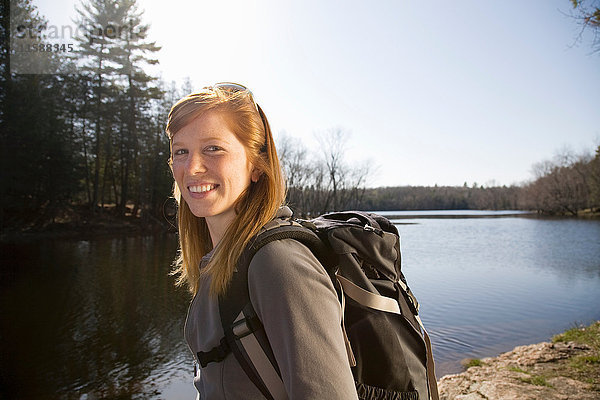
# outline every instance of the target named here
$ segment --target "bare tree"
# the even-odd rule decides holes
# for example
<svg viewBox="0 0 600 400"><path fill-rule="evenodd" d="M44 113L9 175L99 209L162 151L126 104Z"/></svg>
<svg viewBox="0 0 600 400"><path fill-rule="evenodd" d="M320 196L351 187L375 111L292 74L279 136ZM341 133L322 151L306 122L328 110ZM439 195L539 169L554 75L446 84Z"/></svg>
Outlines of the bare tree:
<svg viewBox="0 0 600 400"><path fill-rule="evenodd" d="M288 187L302 187L309 178L307 155L307 149L299 139L290 136L283 132L278 142L278 149L279 155L286 178Z"/></svg>
<svg viewBox="0 0 600 400"><path fill-rule="evenodd" d="M299 215L306 215L307 211L307 200L305 195L306 187L311 175L310 164L307 158L308 153L306 148L300 140L290 136L283 132L279 138L277 147L279 156L286 179L287 189L287 203L294 208Z"/></svg>
<svg viewBox="0 0 600 400"><path fill-rule="evenodd" d="M319 142L321 147L322 156L328 179L326 200L323 206L322 212L331 210L336 211L351 208L360 208L363 195L367 180L373 169L372 165L370 161L359 162L356 167L352 167L345 161L345 157L350 136L350 134L337 126L317 136Z"/></svg>
<svg viewBox="0 0 600 400"><path fill-rule="evenodd" d="M346 145L349 134L345 132L340 128L333 128L326 132L316 136L321 148L322 153L327 170L329 181L328 185L329 193L324 207L323 212L330 210L340 210L341 196L340 191L344 189L345 187L348 170L344 162L344 157L346 150Z"/></svg>
<svg viewBox="0 0 600 400"><path fill-rule="evenodd" d="M593 35L592 42L592 53L600 53L600 0L570 0L573 7L573 10L570 16L577 20L581 27L581 29L576 39L576 43L581 41L585 31L591 30Z"/></svg>
<svg viewBox="0 0 600 400"><path fill-rule="evenodd" d="M589 162L588 167L588 175L589 177L588 182L590 189L590 200L591 206L596 208L596 209L600 210L600 145L598 145L595 152L595 157Z"/></svg>
<svg viewBox="0 0 600 400"><path fill-rule="evenodd" d="M579 211L590 207L590 186L588 182L589 165L592 159L590 155L586 153L577 156L569 149L563 149L556 154L552 160L543 161L534 165L533 171L537 179L527 187L529 202L535 208L544 213L551 214L566 214L577 215Z"/></svg>
<svg viewBox="0 0 600 400"><path fill-rule="evenodd" d="M350 170L348 190L344 200L345 208L357 209L361 207L366 189L367 181L374 171L372 160L366 160L361 162L356 166Z"/></svg>
<svg viewBox="0 0 600 400"><path fill-rule="evenodd" d="M312 215L349 208L360 208L369 174L373 169L371 162L367 161L359 163L357 167L352 168L345 161L346 145L349 134L338 127L317 135L320 148L320 152L309 152L300 140L283 133L278 142L278 151L287 182L288 190L287 202L295 209L297 214L304 216Z"/></svg>

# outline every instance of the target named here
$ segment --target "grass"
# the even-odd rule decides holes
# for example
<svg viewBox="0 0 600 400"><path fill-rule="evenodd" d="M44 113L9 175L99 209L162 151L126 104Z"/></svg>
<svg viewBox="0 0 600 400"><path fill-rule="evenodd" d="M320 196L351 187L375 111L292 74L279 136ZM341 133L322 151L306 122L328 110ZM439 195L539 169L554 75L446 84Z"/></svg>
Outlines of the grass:
<svg viewBox="0 0 600 400"><path fill-rule="evenodd" d="M533 376L519 378L520 381L530 384L538 386L543 386L552 387L552 385L551 385L547 382L545 377L540 375L531 375Z"/></svg>
<svg viewBox="0 0 600 400"><path fill-rule="evenodd" d="M467 369L471 367L478 367L484 365L484 363L479 359L468 359L464 364L465 369Z"/></svg>
<svg viewBox="0 0 600 400"><path fill-rule="evenodd" d="M543 386L552 387L552 385L547 382L547 376L541 375L535 375L519 367L514 366L507 369L511 371L524 374L529 375L525 377L518 377L517 379L523 382L534 385L539 386Z"/></svg>
<svg viewBox="0 0 600 400"><path fill-rule="evenodd" d="M561 334L554 336L552 340L553 343L562 342L567 342L572 341L581 344L585 344L593 348L597 353L600 352L600 321L598 321L587 327L578 326L568 330Z"/></svg>
<svg viewBox="0 0 600 400"><path fill-rule="evenodd" d="M586 327L579 326L570 329L563 333L553 337L553 343L566 342L574 342L578 344L586 345L591 348L591 352L573 357L569 361L568 369L565 376L592 384L595 390L600 390L600 321L598 321Z"/></svg>
<svg viewBox="0 0 600 400"><path fill-rule="evenodd" d="M529 374L528 372L518 367L510 367L509 370L513 372Z"/></svg>

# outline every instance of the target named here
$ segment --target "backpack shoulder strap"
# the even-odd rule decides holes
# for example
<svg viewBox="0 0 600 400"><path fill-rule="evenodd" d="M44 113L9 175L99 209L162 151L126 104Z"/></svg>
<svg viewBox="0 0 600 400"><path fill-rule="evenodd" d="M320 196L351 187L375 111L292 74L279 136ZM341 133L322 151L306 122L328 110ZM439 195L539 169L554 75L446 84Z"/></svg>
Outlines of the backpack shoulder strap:
<svg viewBox="0 0 600 400"><path fill-rule="evenodd" d="M280 220L272 220L256 237L252 239L242 254L235 271L226 294L219 297L219 309L221 322L225 335L220 345L202 356L211 357L216 354L212 359L205 359L206 362L217 361L224 359L228 352L232 352L249 378L267 399L279 400L288 399L281 378L281 374L263 327L250 301L248 282L248 268L253 257L262 247L273 241L291 238L299 241L307 246L318 258L324 254L323 244L315 233L292 220Z"/></svg>
<svg viewBox="0 0 600 400"><path fill-rule="evenodd" d="M292 220L284 221L273 220L262 231L250 241L240 258L226 294L219 298L219 310L221 314L221 320L224 327L231 326L234 321L246 305L250 303L248 284L248 269L255 254L268 243L278 240L289 239L293 239L299 241L308 247L315 255L319 259L325 256L325 249L323 244L316 233Z"/></svg>

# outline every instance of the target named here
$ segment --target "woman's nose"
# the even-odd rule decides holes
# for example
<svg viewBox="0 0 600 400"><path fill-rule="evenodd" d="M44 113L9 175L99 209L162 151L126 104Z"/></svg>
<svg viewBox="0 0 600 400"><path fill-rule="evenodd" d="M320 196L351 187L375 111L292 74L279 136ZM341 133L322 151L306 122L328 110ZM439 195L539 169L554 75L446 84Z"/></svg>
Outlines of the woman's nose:
<svg viewBox="0 0 600 400"><path fill-rule="evenodd" d="M192 175L206 172L206 168L205 161L201 154L197 153L190 153L188 160L188 173Z"/></svg>

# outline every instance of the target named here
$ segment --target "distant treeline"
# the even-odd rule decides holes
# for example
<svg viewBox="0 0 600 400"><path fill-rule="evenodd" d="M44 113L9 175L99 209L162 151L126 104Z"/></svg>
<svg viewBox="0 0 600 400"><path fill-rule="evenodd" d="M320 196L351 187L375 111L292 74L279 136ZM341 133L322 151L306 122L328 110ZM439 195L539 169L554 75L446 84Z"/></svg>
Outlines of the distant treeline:
<svg viewBox="0 0 600 400"><path fill-rule="evenodd" d="M487 187L474 185L470 186L413 186L366 188L354 185L350 182L339 184L343 188L337 192L339 209L355 208L374 211L483 209L494 210L529 210L548 215L577 215L585 210L600 213L600 145L593 156L586 154L576 156L568 152L555 156L553 160L544 161L534 165L535 179L528 183L521 185ZM306 185L291 185L288 199L305 215L313 215L332 210L323 199L335 196L330 184L321 189L312 182ZM318 167L319 163L312 163L311 172Z"/></svg>
<svg viewBox="0 0 600 400"><path fill-rule="evenodd" d="M411 210L487 209L492 210L530 210L546 215L567 215L576 216L583 211L600 212L600 146L597 146L594 156L588 153L576 155L569 151L563 151L552 159L537 163L532 167L536 176L531 182L517 186L493 186L489 187L473 185L469 187L466 183L462 186L437 186L430 187L418 186L387 187L366 189L350 188L355 193L361 193L356 204L346 203L341 208L357 208L376 211ZM354 201L354 196L345 196Z"/></svg>
<svg viewBox="0 0 600 400"><path fill-rule="evenodd" d="M391 211L396 210L446 210L469 209L487 209L494 210L521 209L522 187L515 186L505 187L469 187L465 185L461 187L451 186L436 186L432 187L416 186L390 187L366 189L361 208L369 210Z"/></svg>
<svg viewBox="0 0 600 400"><path fill-rule="evenodd" d="M169 143L164 131L168 110L177 99L193 90L189 81L179 87L174 83L168 84L147 73L147 66L158 62L153 56L160 48L147 40L148 29L135 7L135 0L86 0L80 6L79 20L82 24L96 26L107 20L132 27L136 34L132 37L96 36L86 44L87 51L72 57L62 53L53 54L49 61L59 72L62 65L66 73L37 75L12 73L10 67L10 28L7 2L2 2L1 27L7 33L0 44L0 175L0 226L2 231L42 227L53 222L75 222L84 220L90 215L135 216L148 223L166 224L165 214L173 214L172 177L168 167ZM549 214L576 214L584 209L600 209L600 147L591 155L574 156L566 153L535 165L536 179L527 185L504 187L405 187L365 188L375 168L368 162L348 164L344 158L345 132L338 128L319 135L320 147L318 152L311 152L298 140L282 134L277 148L288 180L288 201L299 215L316 215L327 211L349 209L382 210L453 209L527 209ZM43 19L29 0L9 3L25 26L45 27ZM77 69L77 75L68 72Z"/></svg>

